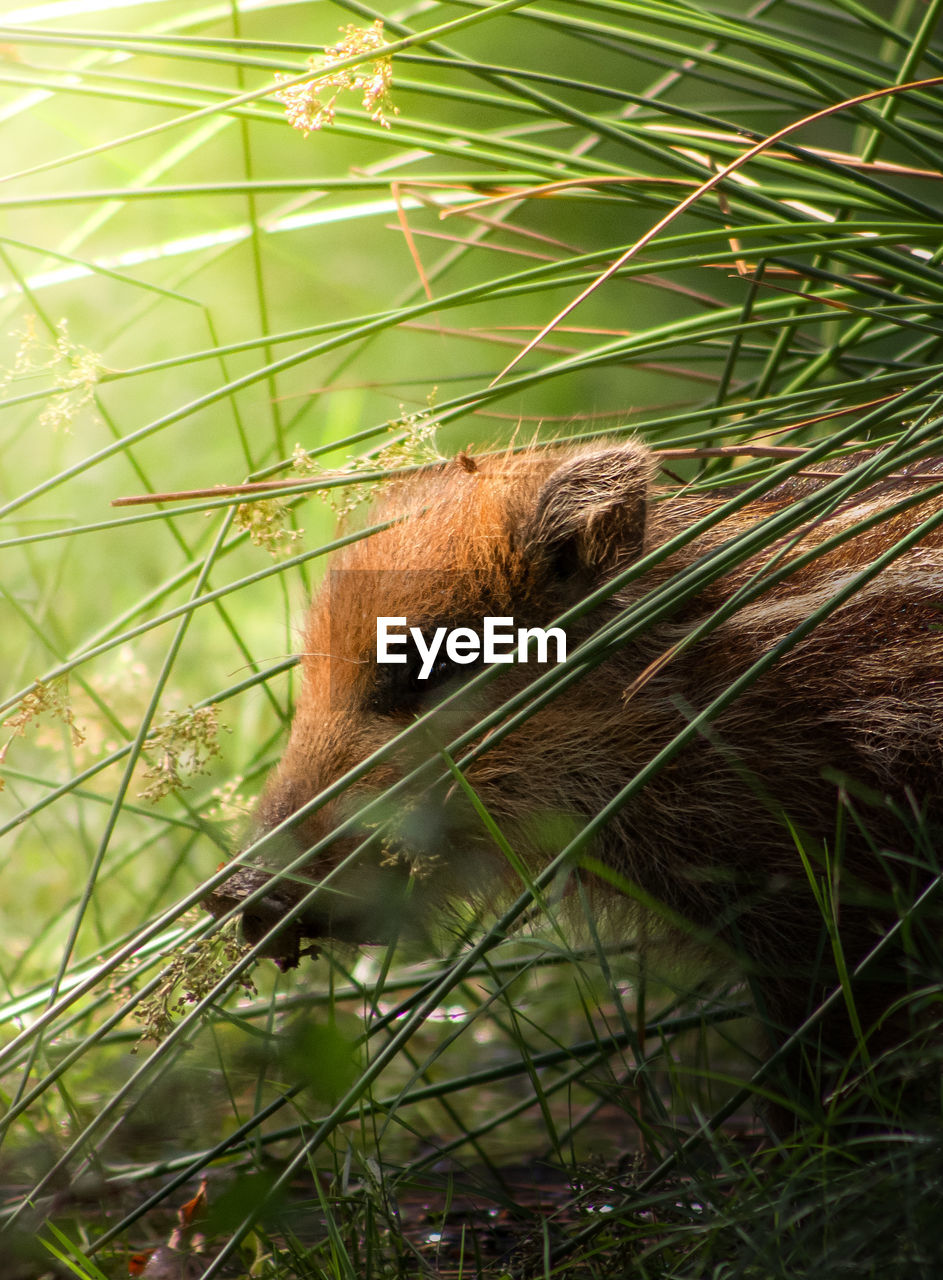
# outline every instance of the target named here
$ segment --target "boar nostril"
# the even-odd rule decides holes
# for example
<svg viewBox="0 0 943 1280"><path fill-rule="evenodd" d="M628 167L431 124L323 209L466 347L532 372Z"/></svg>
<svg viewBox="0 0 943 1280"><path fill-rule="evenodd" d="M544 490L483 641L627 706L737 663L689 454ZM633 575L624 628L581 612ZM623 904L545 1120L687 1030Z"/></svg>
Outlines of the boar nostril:
<svg viewBox="0 0 943 1280"><path fill-rule="evenodd" d="M262 901L243 911L242 918L242 931L246 941L254 945L259 942L274 927L278 920L277 914Z"/></svg>
<svg viewBox="0 0 943 1280"><path fill-rule="evenodd" d="M298 924L293 922L272 933L284 916L273 903L263 898L242 913L242 932L246 942L253 946L265 942L259 954L273 958L283 972L298 966L300 956L300 932Z"/></svg>

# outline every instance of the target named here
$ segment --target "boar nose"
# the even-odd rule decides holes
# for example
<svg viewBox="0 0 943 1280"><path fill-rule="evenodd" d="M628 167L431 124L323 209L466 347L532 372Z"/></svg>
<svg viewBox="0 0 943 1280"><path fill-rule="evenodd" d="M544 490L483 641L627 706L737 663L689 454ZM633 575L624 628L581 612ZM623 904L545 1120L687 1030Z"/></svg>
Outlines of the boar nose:
<svg viewBox="0 0 943 1280"><path fill-rule="evenodd" d="M258 955L273 958L283 972L297 967L300 959L300 930L298 924L293 921L272 932L284 918L284 905L276 902L274 896L260 899L243 910L241 923L243 938L252 946L265 942ZM308 948L304 954L312 954L312 949Z"/></svg>
<svg viewBox="0 0 943 1280"><path fill-rule="evenodd" d="M258 955L273 958L283 971L296 967L302 954L317 955L316 949L308 948L302 953L300 946L302 936L301 925L295 921L282 924L286 915L297 901L283 886L277 884L265 894L243 908L241 916L242 936L251 946L262 945ZM241 868L203 903L213 915L220 917L239 905L258 890L271 883L271 877L264 872L253 868Z"/></svg>

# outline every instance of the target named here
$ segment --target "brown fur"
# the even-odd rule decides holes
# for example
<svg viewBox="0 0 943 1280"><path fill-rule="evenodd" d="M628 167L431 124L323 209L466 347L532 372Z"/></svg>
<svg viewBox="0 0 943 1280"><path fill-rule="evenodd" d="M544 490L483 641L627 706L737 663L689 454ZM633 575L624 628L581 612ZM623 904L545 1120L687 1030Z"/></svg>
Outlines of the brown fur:
<svg viewBox="0 0 943 1280"><path fill-rule="evenodd" d="M598 864L745 957L769 1014L786 1029L795 1027L835 979L829 949L820 950L821 923L795 843L799 838L821 870L826 849L835 860L843 948L853 967L896 917L889 898L895 883L909 899L931 873L913 869L915 807L923 805L924 832L943 831L943 531L938 528L881 572L782 657L618 812L588 851ZM305 642L303 687L287 749L260 802L258 833L270 832L412 721L427 703L398 707L396 691L377 694L376 616L406 616L411 624L479 627L483 615L513 616L516 625L547 625L564 609L716 509L725 497L682 493L654 501L652 457L638 444L584 446L470 460L467 456L397 484L378 505L377 519L407 518L344 551L335 565L343 571L312 605ZM801 527L803 534L747 559L637 636L468 767L467 778L519 855L537 870L552 857L534 835L536 816L560 813L590 819L713 698L890 545L943 505L940 497L887 519L789 575L679 654L675 647L779 552L781 565L915 490L888 480ZM386 846L339 872L292 926L274 935L268 950L287 966L296 962L301 938L381 941L404 922L394 903L409 864L419 868L408 912L431 915L450 897L496 899L503 885L520 885L456 785L399 801ZM569 627L570 647L695 561L821 487L796 479L729 516L623 588L589 618ZM378 766L348 794L300 820L262 853L272 872L327 837L345 815L410 769L423 754L415 747ZM247 933L256 941L370 833L367 827L329 843L300 876L283 878L247 916ZM533 679L541 667L504 666L500 677L434 733L443 742ZM857 993L862 1023L875 1024L898 989L899 958ZM267 882L267 870L239 870L208 904L218 915ZM851 1045L848 1023L838 1015L826 1025L825 1041L840 1054ZM842 796L835 775L846 776L851 790L837 847L835 826ZM619 896L604 876L584 873L603 898Z"/></svg>

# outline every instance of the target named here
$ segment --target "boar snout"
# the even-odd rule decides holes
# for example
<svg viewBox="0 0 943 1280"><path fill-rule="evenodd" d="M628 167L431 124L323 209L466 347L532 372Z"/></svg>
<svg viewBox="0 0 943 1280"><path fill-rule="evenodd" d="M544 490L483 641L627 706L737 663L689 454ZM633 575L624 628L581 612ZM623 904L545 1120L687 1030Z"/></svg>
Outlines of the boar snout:
<svg viewBox="0 0 943 1280"><path fill-rule="evenodd" d="M242 867L204 900L204 907L218 919L233 910L241 910L240 922L243 939L252 946L265 942L258 954L275 960L282 971L297 967L302 955L318 955L317 949L312 947L301 950L301 938L311 935L300 917L287 918L293 907L299 903L304 895L304 889L287 881L279 881L257 868ZM268 890L243 907L245 901L268 886Z"/></svg>
<svg viewBox="0 0 943 1280"><path fill-rule="evenodd" d="M340 866L357 847L357 839L337 841L329 850L335 871L325 880L328 869L321 865L316 878L302 871L287 874L271 873L257 867L242 867L205 900L204 906L217 918L241 906L241 932L247 944L262 945L258 955L273 959L283 971L296 967L303 956L318 957L318 942L325 940L351 946L389 943L402 934L415 932L417 922L409 900L409 874L397 861L381 863L369 849L360 849L358 858L351 866ZM247 899L264 889L268 889L243 906Z"/></svg>

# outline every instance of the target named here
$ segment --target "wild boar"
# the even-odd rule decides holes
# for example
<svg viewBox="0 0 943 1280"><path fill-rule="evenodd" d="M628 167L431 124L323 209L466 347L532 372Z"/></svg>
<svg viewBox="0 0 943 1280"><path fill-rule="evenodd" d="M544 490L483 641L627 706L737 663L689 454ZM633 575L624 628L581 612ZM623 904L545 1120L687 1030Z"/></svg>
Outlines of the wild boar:
<svg viewBox="0 0 943 1280"><path fill-rule="evenodd" d="M671 929L717 940L741 958L768 1018L785 1032L797 1027L835 982L838 968L810 882L829 886L845 962L852 970L933 876L933 852L943 827L943 536L940 523L914 535L943 505L932 479L938 464L831 498L863 459L844 460L840 481L793 479L739 506L731 492L657 491L655 458L640 444L606 442L453 460L396 482L378 501L374 515L388 526L340 553L328 585L313 600L305 634L302 687L288 744L257 808L255 837L278 833L208 901L217 916L266 884L270 891L245 911L244 930L281 963L295 965L304 940L382 941L415 924L433 924L450 901L496 903L521 880L440 758L429 791L405 790L360 826L350 815L454 736L552 669L552 635L543 659L503 663L495 679L446 704L441 718L320 808L308 803L434 705L477 677L483 661L468 635L497 618L507 654L519 628L546 627L585 597L615 580L615 590L563 628L571 657L593 634L606 638L581 673L507 735L491 727L464 773L469 785L530 873L548 864L547 817L583 825L608 804L693 721L699 730L614 811L571 872L612 920L635 898L660 905ZM859 1022L885 1044L893 1018L881 1018L902 989L905 953L897 949L854 989ZM703 725L697 716L774 648L779 656ZM854 1045L853 1025L842 1008L822 1030L826 1049L844 1056ZM763 548L743 541L771 520L778 535ZM877 558L908 536L913 543L869 575ZM278 922L304 899L304 908L279 931ZM361 857L344 861L373 832Z"/></svg>

